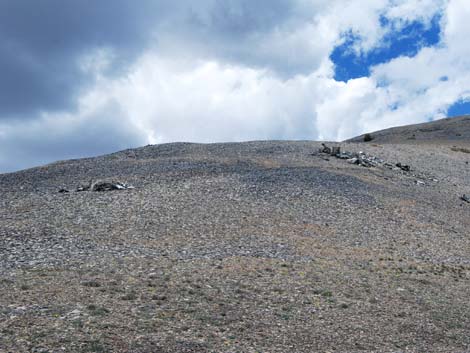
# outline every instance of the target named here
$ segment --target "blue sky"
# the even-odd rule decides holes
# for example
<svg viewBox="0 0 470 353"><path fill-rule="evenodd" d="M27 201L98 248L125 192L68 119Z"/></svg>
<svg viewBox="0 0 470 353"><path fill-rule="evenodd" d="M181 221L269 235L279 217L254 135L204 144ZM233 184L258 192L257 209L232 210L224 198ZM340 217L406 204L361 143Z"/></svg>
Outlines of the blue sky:
<svg viewBox="0 0 470 353"><path fill-rule="evenodd" d="M343 35L344 43L335 47L330 57L335 66L335 80L345 82L352 79L369 76L371 68L379 64L386 63L396 58L404 56L413 57L424 47L430 47L438 45L440 38L441 29L440 24L441 17L438 13L429 23L424 23L418 20L407 23L401 28L393 29L393 24L385 17L381 17L380 22L381 28L385 29L392 28L392 30L384 36L380 45L367 52L355 52L354 47L355 43L361 41L361 38L350 32Z"/></svg>
<svg viewBox="0 0 470 353"><path fill-rule="evenodd" d="M447 115L448 117L452 117L464 115L469 115L470 113L470 101L468 101L460 100L450 106L447 111Z"/></svg>
<svg viewBox="0 0 470 353"><path fill-rule="evenodd" d="M23 0L7 0L0 3L0 172L7 172L64 159L97 155L146 144L179 141L210 142L279 139L341 140L369 131L470 113L470 48L468 44L470 9L467 0L258 0L178 0L170 2L161 0L143 0L137 5L126 0L103 0L91 3L68 0L46 0L39 2Z"/></svg>

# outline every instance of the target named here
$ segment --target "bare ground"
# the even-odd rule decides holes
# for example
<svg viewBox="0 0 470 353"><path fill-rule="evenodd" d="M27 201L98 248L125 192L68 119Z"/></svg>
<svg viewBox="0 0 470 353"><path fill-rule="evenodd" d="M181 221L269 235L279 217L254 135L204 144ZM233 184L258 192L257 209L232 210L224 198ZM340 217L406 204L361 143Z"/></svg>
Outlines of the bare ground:
<svg viewBox="0 0 470 353"><path fill-rule="evenodd" d="M0 352L470 352L470 205L459 198L470 191L470 144L460 141L457 148L451 143L427 144L342 144L343 150L367 152L393 164L400 162L411 166L411 172L380 167L366 168L318 154L319 142L257 142L213 145L179 144L152 146L96 158L61 162L47 166L0 176ZM77 185L98 178L119 180L136 186L135 190L57 193L61 187L73 191Z"/></svg>

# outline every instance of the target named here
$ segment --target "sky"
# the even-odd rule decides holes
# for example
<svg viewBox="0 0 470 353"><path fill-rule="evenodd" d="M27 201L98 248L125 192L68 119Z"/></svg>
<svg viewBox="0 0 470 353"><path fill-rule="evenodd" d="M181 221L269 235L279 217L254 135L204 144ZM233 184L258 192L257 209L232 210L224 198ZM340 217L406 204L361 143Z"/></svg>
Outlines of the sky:
<svg viewBox="0 0 470 353"><path fill-rule="evenodd" d="M468 42L470 7L468 0L256 0L141 0L137 2L126 0L0 0L0 174L65 159L93 156L145 145L181 141L205 143L276 139L291 140L342 140L364 133L393 126L423 122L470 113L470 46Z"/></svg>

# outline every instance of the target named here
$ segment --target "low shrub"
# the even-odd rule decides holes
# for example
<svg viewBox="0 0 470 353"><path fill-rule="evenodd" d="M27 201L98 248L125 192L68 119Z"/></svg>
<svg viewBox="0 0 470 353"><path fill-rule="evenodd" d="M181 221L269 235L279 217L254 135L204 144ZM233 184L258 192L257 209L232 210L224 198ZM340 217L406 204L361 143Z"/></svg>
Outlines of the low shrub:
<svg viewBox="0 0 470 353"><path fill-rule="evenodd" d="M373 140L373 139L372 135L367 133L367 134L364 135L364 142L369 142Z"/></svg>

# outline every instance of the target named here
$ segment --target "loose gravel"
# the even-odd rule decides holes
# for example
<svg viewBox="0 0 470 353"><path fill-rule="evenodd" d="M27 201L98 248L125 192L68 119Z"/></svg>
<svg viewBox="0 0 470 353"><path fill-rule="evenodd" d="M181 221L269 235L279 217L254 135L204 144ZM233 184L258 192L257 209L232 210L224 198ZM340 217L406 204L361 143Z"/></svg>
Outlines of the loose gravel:
<svg viewBox="0 0 470 353"><path fill-rule="evenodd" d="M207 145L182 143L143 147L94 158L67 161L0 176L0 352L446 352L470 352L470 206L460 198L470 194L470 154L464 152L468 145L461 141L458 150L450 143L363 144L339 143L343 151L368 153L395 167L398 162L411 167L410 171L383 166L365 168L319 154L320 142L273 141ZM112 180L136 187L126 190L73 192L91 181ZM72 192L59 193L62 188Z"/></svg>

